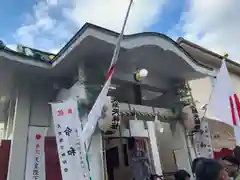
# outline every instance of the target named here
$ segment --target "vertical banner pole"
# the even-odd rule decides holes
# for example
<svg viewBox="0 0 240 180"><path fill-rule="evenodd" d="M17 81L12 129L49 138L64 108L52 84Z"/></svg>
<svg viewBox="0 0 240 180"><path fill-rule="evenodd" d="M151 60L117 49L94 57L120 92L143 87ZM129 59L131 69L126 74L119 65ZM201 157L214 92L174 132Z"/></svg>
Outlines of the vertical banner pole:
<svg viewBox="0 0 240 180"><path fill-rule="evenodd" d="M104 86L96 100L88 116L88 121L83 129L83 131L81 137L83 137L83 140L84 142L90 138L94 132L95 129L98 121L101 116L102 112L102 109L106 100L109 87L111 83L111 79L113 74L115 70L116 63L117 63L120 50L121 46L121 40L122 42L124 32L129 15L133 1L134 0L130 0L130 2L127 11L124 21L122 29L120 34L117 40L116 46L115 47L113 56L111 62L106 79Z"/></svg>

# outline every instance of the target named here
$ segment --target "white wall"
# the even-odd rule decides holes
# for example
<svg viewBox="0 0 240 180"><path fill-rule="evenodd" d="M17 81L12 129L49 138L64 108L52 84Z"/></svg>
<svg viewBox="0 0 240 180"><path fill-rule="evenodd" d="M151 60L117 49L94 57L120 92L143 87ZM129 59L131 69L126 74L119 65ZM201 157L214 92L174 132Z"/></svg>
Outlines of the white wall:
<svg viewBox="0 0 240 180"><path fill-rule="evenodd" d="M203 105L208 103L210 96L211 93L214 85L214 81L213 77L205 77L203 78L190 81L189 82L190 87L192 91L192 94L196 102L197 107L199 108ZM230 73L231 81L232 79L232 84L236 93L240 96L240 77L235 74Z"/></svg>
<svg viewBox="0 0 240 180"><path fill-rule="evenodd" d="M31 104L30 97L29 84L25 82L22 82L18 87L18 92L17 99L15 107L15 113L13 123L13 129L11 145L9 161L8 172L8 180L24 180L25 164L26 156L27 144L28 128L30 117Z"/></svg>
<svg viewBox="0 0 240 180"><path fill-rule="evenodd" d="M197 108L199 109L204 105L208 103L209 99L212 89L212 81L213 83L212 77L205 77L200 79L189 81L189 85L192 91L192 94L194 98Z"/></svg>
<svg viewBox="0 0 240 180"><path fill-rule="evenodd" d="M31 92L31 105L30 120L30 124L28 125L41 126L50 126L52 117L51 115L51 111L50 106L48 103L50 102L52 98L52 91L44 88L33 88Z"/></svg>
<svg viewBox="0 0 240 180"><path fill-rule="evenodd" d="M77 100L85 99L84 100L87 98L86 91L84 85L79 83L80 82L76 82L71 88L67 89L61 89L57 95L56 99L60 101L66 100L70 98Z"/></svg>
<svg viewBox="0 0 240 180"><path fill-rule="evenodd" d="M33 84L30 88L29 96L30 100L30 106L29 125L36 126L44 126L49 127L48 131L47 136L55 136L54 131L52 124L52 118L50 106L48 103L52 100L54 100L54 96L53 90L51 87L41 86L33 86ZM10 116L8 120L7 133L5 138L10 139L12 139L13 135L12 136L13 120L13 115ZM14 115L14 108L16 107L11 107L12 110Z"/></svg>
<svg viewBox="0 0 240 180"><path fill-rule="evenodd" d="M48 129L47 136L55 136L54 130L52 124L52 118L51 109L49 103L50 102L55 99L55 95L52 87L50 86L46 86L36 85L31 87L31 101L30 118L29 125L34 126L44 126L49 127Z"/></svg>
<svg viewBox="0 0 240 180"><path fill-rule="evenodd" d="M232 80L232 84L236 93L237 93L239 97L240 95L240 76L238 76L235 74L230 74L231 80Z"/></svg>

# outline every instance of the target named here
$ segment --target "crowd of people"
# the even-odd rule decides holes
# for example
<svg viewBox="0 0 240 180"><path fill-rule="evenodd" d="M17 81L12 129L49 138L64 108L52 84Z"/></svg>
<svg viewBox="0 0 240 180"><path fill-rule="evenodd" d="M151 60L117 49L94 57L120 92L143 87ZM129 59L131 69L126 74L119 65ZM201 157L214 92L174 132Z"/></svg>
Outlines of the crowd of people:
<svg viewBox="0 0 240 180"><path fill-rule="evenodd" d="M240 173L239 169L240 161L240 147L236 147L233 151L233 154L220 157L216 159L211 159L200 157L201 158L196 158L192 163L192 173L194 177L194 179L199 180L230 180L228 179L235 180L240 180ZM178 170L175 175L175 180L190 180L191 176L187 171L183 170Z"/></svg>

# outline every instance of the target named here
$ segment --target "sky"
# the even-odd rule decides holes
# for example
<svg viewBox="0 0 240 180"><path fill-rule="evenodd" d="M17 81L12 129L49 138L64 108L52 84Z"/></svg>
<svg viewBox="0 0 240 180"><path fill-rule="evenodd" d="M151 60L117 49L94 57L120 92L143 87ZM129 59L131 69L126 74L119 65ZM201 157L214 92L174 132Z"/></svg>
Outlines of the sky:
<svg viewBox="0 0 240 180"><path fill-rule="evenodd" d="M10 48L15 49L17 44L22 44L34 48L50 52L57 53L80 28L87 22L95 24L111 30L119 32L122 26L129 0L20 0L9 0L1 2L0 10L0 39ZM240 22L239 18L240 6L240 0L134 0L126 28L125 34L130 34L148 31L163 33L175 40L179 37L183 37L188 40L193 42L220 54L228 52L231 59L240 62Z"/></svg>

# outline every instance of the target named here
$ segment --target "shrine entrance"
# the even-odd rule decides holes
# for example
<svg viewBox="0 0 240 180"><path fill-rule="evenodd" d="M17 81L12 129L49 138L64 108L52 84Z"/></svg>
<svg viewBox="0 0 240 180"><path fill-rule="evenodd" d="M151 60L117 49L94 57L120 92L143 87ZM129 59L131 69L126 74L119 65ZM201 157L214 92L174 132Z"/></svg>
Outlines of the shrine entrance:
<svg viewBox="0 0 240 180"><path fill-rule="evenodd" d="M155 134L153 137L153 130L150 128L151 133L149 133L148 129L142 129L139 124L144 124L143 121L138 120L135 125L136 129L139 129L137 136L126 137L126 131L125 132L125 137L111 137L107 135L104 135L104 145L105 169L107 169L105 173L105 179L112 180L119 180L123 179L127 180L138 179L145 179L153 174L161 175L162 178L172 180L173 178L173 174L179 169L188 169L188 154L186 148L184 148L185 144L180 132L176 131L172 132L170 125L170 123L160 123L162 124L159 130L155 129ZM135 133L133 129L132 134L137 135L135 130ZM155 126L159 126L155 123L151 122Z"/></svg>
<svg viewBox="0 0 240 180"><path fill-rule="evenodd" d="M187 151L183 147L183 137L176 131L173 132L170 126L171 122L175 115L168 109L151 107L147 106L122 103L116 104L115 99L113 101L106 103L106 110L104 114L104 118L99 121L99 127L103 132L103 143L104 159L105 179L114 180L118 180L123 179L127 180L138 179L146 179L155 174L163 176L168 179L178 169L178 164L185 166L188 162L188 154L186 153L181 155L184 160L182 162L178 157L176 162L175 151L177 156L183 151ZM113 117L112 108L116 113L120 109L119 113L121 117L119 122ZM176 143L180 146L175 146L174 138L182 144ZM165 122L162 122L159 118L165 116ZM176 122L175 118L172 122Z"/></svg>
<svg viewBox="0 0 240 180"><path fill-rule="evenodd" d="M147 179L144 177L148 177L151 175L151 171L152 167L151 166L150 155L148 150L149 146L148 139L146 138L136 138L130 137L132 138L107 138L105 141L106 147L106 163L108 180L119 180L123 179L127 180L138 179Z"/></svg>

